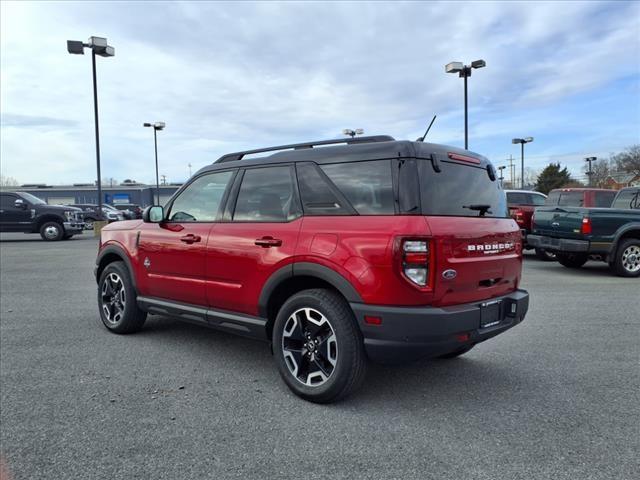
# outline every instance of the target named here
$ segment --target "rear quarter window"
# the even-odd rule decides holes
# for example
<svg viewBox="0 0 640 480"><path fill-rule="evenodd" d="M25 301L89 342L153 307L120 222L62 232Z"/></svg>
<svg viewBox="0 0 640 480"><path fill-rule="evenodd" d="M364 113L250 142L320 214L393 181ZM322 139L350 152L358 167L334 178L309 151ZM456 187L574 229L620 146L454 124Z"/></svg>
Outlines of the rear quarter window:
<svg viewBox="0 0 640 480"><path fill-rule="evenodd" d="M478 217L484 212L477 209L482 206L490 206L483 215L487 217L508 217L506 197L498 182L490 179L486 168L446 161L440 163L441 172L434 172L431 161L421 160L418 164L422 209L423 215Z"/></svg>
<svg viewBox="0 0 640 480"><path fill-rule="evenodd" d="M640 209L640 188L635 190L624 190L619 192L611 206L618 209Z"/></svg>
<svg viewBox="0 0 640 480"><path fill-rule="evenodd" d="M606 208L610 207L616 195L616 192L613 191L609 192L595 192L595 207L599 207Z"/></svg>

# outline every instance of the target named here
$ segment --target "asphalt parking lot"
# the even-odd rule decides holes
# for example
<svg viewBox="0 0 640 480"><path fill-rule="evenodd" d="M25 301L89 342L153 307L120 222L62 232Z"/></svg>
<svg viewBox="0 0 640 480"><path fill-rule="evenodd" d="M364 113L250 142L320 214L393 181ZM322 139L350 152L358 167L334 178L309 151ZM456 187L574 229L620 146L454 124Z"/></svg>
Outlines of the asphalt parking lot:
<svg viewBox="0 0 640 480"><path fill-rule="evenodd" d="M640 434L639 371L640 310L638 280L612 276L604 264L590 262L580 271L571 271L557 264L544 263L527 254L523 284L531 293L531 309L524 323L456 360L426 361L399 367L371 366L364 389L341 403L327 406L308 404L291 394L279 377L266 344L152 315L139 335L115 336L100 326L92 269L98 242L89 234L65 242L47 243L32 235L4 234L0 236L0 290L1 456L13 479L247 478L488 479L637 479Z"/></svg>

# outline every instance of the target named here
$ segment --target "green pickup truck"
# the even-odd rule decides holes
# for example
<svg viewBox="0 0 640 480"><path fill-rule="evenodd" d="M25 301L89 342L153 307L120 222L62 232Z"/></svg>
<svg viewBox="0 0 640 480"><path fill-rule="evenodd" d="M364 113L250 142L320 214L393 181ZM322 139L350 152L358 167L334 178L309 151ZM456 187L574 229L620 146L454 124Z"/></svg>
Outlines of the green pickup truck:
<svg viewBox="0 0 640 480"><path fill-rule="evenodd" d="M558 261L563 265L570 268L578 268L584 265L589 258L599 259L608 262L611 268L616 274L626 277L640 277L640 188L632 187L620 190L613 201L611 208L587 208L555 206L551 207L540 207L535 210L532 222L532 233L527 236L527 243L535 248L541 248L555 253Z"/></svg>

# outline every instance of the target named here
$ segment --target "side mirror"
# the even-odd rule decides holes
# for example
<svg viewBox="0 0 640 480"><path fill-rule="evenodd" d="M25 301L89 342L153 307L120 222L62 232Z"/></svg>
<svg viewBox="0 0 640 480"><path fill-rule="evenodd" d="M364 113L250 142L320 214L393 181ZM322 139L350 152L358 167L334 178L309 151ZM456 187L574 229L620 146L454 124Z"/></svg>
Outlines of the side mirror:
<svg viewBox="0 0 640 480"><path fill-rule="evenodd" d="M25 209L28 207L22 199L16 199L14 203L14 207L20 209Z"/></svg>
<svg viewBox="0 0 640 480"><path fill-rule="evenodd" d="M142 218L145 223L161 223L164 219L164 210L162 206L150 206L143 211Z"/></svg>

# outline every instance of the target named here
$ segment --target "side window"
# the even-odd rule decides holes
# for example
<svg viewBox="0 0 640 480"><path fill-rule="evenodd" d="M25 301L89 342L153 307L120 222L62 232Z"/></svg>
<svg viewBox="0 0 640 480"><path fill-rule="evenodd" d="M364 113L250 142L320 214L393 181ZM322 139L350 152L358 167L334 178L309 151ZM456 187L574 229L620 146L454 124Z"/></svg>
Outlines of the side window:
<svg viewBox="0 0 640 480"><path fill-rule="evenodd" d="M349 201L355 210L362 215L391 215L395 214L394 207L393 185L390 160L370 161L332 164L319 166L323 171Z"/></svg>
<svg viewBox="0 0 640 480"><path fill-rule="evenodd" d="M541 206L545 204L545 202L546 198L542 195L534 193L530 194L530 205Z"/></svg>
<svg viewBox="0 0 640 480"><path fill-rule="evenodd" d="M249 169L245 171L238 194L233 219L234 221L257 222L284 222L296 218L300 213L297 204L293 182L292 167L287 166L270 167Z"/></svg>
<svg viewBox="0 0 640 480"><path fill-rule="evenodd" d="M545 202L545 205L557 205L559 201L560 193L558 192L551 192L548 196Z"/></svg>
<svg viewBox="0 0 640 480"><path fill-rule="evenodd" d="M613 203L612 208L625 209L640 209L640 190L633 190L629 189L620 191L616 197Z"/></svg>
<svg viewBox="0 0 640 480"><path fill-rule="evenodd" d="M15 209L14 204L14 203L17 198L16 196L6 194L2 194L1 196L0 194L0 208L3 210Z"/></svg>
<svg viewBox="0 0 640 480"><path fill-rule="evenodd" d="M301 198L305 215L349 215L353 213L351 208L341 199L335 189L320 172L315 164L305 163L300 163L296 165L297 175Z"/></svg>
<svg viewBox="0 0 640 480"><path fill-rule="evenodd" d="M169 221L182 222L210 222L215 221L219 210L221 201L228 184L233 175L233 171L226 171L224 172L206 174L196 179L183 190L171 205L168 217Z"/></svg>

